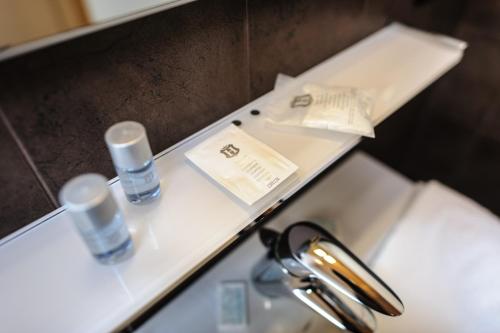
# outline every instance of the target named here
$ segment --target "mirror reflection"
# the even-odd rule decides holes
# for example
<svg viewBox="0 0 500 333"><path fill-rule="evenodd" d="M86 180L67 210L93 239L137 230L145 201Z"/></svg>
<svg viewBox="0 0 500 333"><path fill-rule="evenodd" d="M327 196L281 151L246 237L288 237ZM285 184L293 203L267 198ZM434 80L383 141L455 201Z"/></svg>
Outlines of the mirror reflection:
<svg viewBox="0 0 500 333"><path fill-rule="evenodd" d="M180 0L35 0L0 0L0 51L46 37L78 28L116 21L120 21L127 17L144 12L164 9L164 7L175 6L192 1Z"/></svg>

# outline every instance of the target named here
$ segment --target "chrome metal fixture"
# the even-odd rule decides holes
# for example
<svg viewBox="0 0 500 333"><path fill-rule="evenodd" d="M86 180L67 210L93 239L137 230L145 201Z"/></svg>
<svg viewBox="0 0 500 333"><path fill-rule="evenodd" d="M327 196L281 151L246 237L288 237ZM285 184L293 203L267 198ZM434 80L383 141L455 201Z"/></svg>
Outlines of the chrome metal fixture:
<svg viewBox="0 0 500 333"><path fill-rule="evenodd" d="M390 316L397 316L403 313L404 307L398 296L376 275L339 241L324 229L311 222L300 222L289 226L282 234L268 229L262 229L260 235L262 241L270 250L266 256L254 267L253 276L254 285L260 292L269 297L278 297L292 294L313 310L342 330L363 333L374 332L376 327L375 318L371 310Z"/></svg>

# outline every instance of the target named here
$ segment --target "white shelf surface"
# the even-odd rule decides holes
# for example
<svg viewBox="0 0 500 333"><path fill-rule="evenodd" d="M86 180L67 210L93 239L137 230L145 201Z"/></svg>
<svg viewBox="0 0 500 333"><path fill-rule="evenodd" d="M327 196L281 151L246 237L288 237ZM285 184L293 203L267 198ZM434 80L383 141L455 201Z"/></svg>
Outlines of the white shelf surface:
<svg viewBox="0 0 500 333"><path fill-rule="evenodd" d="M111 188L124 212L136 246L136 255L126 262L115 266L101 266L92 258L77 234L67 213L62 209L57 210L0 242L0 330L7 332L107 332L118 328L171 290L233 240L246 227L267 210L285 200L359 142L359 136L320 131L277 129L268 126L264 120L266 102L284 93L294 85L308 81L331 85L352 86L376 89L379 93L374 112L376 123L380 122L459 62L466 43L445 37L424 33L396 24L392 24L297 77L294 83L263 96L157 156L156 160L162 183L162 197L151 205L135 206L127 202L119 184L113 179ZM247 206L236 199L187 162L183 153L236 119L242 121L242 129L278 151L298 166L297 176L254 205ZM260 109L261 116L249 115L251 109Z"/></svg>

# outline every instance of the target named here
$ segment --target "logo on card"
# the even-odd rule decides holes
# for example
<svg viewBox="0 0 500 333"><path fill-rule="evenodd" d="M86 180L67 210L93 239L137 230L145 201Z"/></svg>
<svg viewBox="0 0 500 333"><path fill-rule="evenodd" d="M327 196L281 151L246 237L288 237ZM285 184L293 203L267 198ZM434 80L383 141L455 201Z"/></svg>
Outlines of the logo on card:
<svg viewBox="0 0 500 333"><path fill-rule="evenodd" d="M310 105L312 103L313 99L311 95L309 94L304 95L296 96L291 103L291 107L293 108L300 107L306 107Z"/></svg>
<svg viewBox="0 0 500 333"><path fill-rule="evenodd" d="M232 144L229 144L225 146L220 150L220 153L224 154L226 158L230 158L234 157L239 154L240 149L236 147Z"/></svg>

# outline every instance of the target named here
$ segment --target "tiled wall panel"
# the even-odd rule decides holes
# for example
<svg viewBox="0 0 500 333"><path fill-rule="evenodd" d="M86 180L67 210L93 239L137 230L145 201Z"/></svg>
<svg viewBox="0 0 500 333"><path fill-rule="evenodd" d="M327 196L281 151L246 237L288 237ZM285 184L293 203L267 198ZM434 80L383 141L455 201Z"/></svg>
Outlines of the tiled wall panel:
<svg viewBox="0 0 500 333"><path fill-rule="evenodd" d="M113 123L124 120L135 120L144 124L148 130L153 152L157 153L249 102L245 0L219 0L215 1L199 1L26 55L0 64L0 105L54 196L69 178L85 172L98 172L112 178L115 174L103 140L104 131ZM43 201L45 196L37 190L29 194L30 188L21 186L30 176L21 173L6 180L11 187L20 189L12 193L0 191L0 202L9 201L9 206L2 209L2 219L7 218L20 226L46 212L38 209L37 214L28 213L23 197L40 195ZM0 237L10 230L5 229Z"/></svg>
<svg viewBox="0 0 500 333"><path fill-rule="evenodd" d="M47 196L8 129L3 121L2 117L0 117L0 151L2 155L0 159L0 182L1 186L0 197L0 238L8 234L33 221L39 217L49 212L55 208Z"/></svg>
<svg viewBox="0 0 500 333"><path fill-rule="evenodd" d="M413 1L418 5L416 10L410 11L404 6L393 8L393 12L399 19L420 27L447 33L468 42L469 46L460 64L428 89L426 98L418 107L411 129L392 142L382 145L376 142L371 144L365 143L367 149L403 173L416 180L437 179L471 197L494 212L500 215L500 132L500 68L497 63L500 58L500 3L493 1L457 1ZM402 141L406 149L404 153L394 154Z"/></svg>
<svg viewBox="0 0 500 333"><path fill-rule="evenodd" d="M1 212L0 221L10 221L7 227L0 227L0 238L54 208L48 197L56 197L59 189L66 180L82 172L100 172L111 178L115 175L103 141L105 128L118 121L128 119L140 121L147 127L155 154L272 89L277 72L296 75L324 60L394 20L425 29L451 34L468 41L470 46L462 63L391 118L377 132L377 140L365 141L365 149L402 172L416 179L437 178L461 190L500 213L500 203L492 199L500 182L495 158L488 158L500 145L500 101L498 91L500 72L496 65L500 52L499 6L492 2L433 0L199 0L190 4L0 63L0 106L39 173L34 174L10 134L3 127L0 133L2 154L9 157L0 164L6 190L0 192ZM47 194L40 185L41 180L48 186Z"/></svg>
<svg viewBox="0 0 500 333"><path fill-rule="evenodd" d="M389 1L337 0L277 0L273 1L261 0L248 0L249 12L250 70L252 97L257 97L272 89L276 75L281 72L286 74L295 76L335 54L384 26L386 22L386 14L390 7Z"/></svg>

